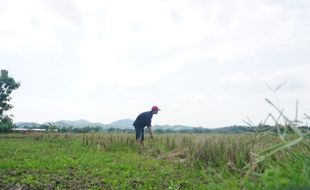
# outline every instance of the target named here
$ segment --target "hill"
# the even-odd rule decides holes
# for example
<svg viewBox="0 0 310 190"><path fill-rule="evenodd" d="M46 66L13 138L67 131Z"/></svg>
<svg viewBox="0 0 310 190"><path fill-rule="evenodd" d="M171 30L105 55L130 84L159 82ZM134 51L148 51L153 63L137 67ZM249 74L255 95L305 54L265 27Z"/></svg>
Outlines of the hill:
<svg viewBox="0 0 310 190"><path fill-rule="evenodd" d="M123 120L118 120L113 122L109 124L108 125L115 128L124 129L133 129L133 126L132 125L134 121L130 119L121 119Z"/></svg>
<svg viewBox="0 0 310 190"><path fill-rule="evenodd" d="M46 122L42 124L37 123L33 122L19 122L14 124L18 128L47 128L50 124L55 125L59 128L68 129L68 128L75 129L78 133L79 129L86 131L82 129L88 128L88 130L92 130L89 128L97 128L96 132L97 131L105 131L110 130L108 131L130 130L134 130L134 127L132 125L134 121L130 119L123 119L115 121L109 124L103 124L99 122L91 122L84 119L73 121L67 120L63 120L52 122ZM255 132L256 128L252 127L244 126L232 126L217 128L212 128L196 127L181 125L156 125L152 127L154 131L163 133L168 132L172 132L195 133L234 133L251 132Z"/></svg>

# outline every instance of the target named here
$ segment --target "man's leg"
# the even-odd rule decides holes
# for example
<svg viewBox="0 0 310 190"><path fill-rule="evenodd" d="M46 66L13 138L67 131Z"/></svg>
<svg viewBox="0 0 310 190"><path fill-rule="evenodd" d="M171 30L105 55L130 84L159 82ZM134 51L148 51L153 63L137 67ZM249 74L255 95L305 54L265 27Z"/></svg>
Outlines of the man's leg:
<svg viewBox="0 0 310 190"><path fill-rule="evenodd" d="M143 133L142 135L143 128L142 131L140 127L135 127L136 133L136 142L138 145L139 146L143 146L143 142L142 137Z"/></svg>
<svg viewBox="0 0 310 190"><path fill-rule="evenodd" d="M143 149L144 147L144 128L142 128L141 131L141 145Z"/></svg>

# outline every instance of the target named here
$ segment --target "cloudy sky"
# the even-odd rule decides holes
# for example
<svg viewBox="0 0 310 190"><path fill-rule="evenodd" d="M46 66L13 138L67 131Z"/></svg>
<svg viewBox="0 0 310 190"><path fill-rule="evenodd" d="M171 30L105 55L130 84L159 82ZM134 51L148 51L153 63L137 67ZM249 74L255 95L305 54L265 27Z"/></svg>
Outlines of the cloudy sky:
<svg viewBox="0 0 310 190"><path fill-rule="evenodd" d="M296 100L299 100L300 120L304 112L310 114L310 0L236 0L232 1L206 0L117 0L111 1L97 0L0 0L0 68L9 70L10 75L22 84L12 95L14 108L8 113L15 115L14 121L32 121L37 122L84 119L95 122L109 123L119 119L129 118L134 119L140 112L149 110L155 104L163 110L153 120L153 124L180 124L212 128L236 124L244 124L243 120L249 117L255 124L265 119L268 113L277 114L274 110L264 99L269 98L280 108L284 108L287 116L294 118ZM274 94L267 85L274 89L285 82L287 83Z"/></svg>

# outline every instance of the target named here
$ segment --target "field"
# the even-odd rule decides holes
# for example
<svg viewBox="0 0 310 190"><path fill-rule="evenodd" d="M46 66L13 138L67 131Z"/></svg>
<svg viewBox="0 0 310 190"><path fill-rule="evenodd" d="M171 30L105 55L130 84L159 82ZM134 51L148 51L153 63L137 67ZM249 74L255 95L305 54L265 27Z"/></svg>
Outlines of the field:
<svg viewBox="0 0 310 190"><path fill-rule="evenodd" d="M135 144L134 134L114 134L104 133L82 134L38 133L36 134L1 134L0 139L0 189L157 189L276 189L296 189L303 190L310 189L310 157L309 136L305 135L303 139L297 142L297 136L292 133L286 136L284 142L276 133L250 134L170 134L156 135L154 140L146 137L145 146L142 150Z"/></svg>

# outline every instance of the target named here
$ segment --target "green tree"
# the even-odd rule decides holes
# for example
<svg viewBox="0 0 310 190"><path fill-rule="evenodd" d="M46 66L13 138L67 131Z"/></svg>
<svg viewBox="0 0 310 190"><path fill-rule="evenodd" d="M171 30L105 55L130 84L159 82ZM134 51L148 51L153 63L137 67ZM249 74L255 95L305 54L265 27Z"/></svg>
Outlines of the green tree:
<svg viewBox="0 0 310 190"><path fill-rule="evenodd" d="M4 112L9 110L14 107L10 104L9 103L12 98L10 96L13 90L17 89L20 85L20 83L15 81L12 77L10 77L7 70L1 70L0 79L0 132L6 132L10 130L13 126L13 122L11 118L8 116L4 114Z"/></svg>
<svg viewBox="0 0 310 190"><path fill-rule="evenodd" d="M48 125L47 131L51 131L54 132L59 130L59 127L53 124L49 123L48 122L49 127Z"/></svg>
<svg viewBox="0 0 310 190"><path fill-rule="evenodd" d="M0 133L6 133L10 131L12 129L13 125L13 121L9 116L5 116L1 119L0 124Z"/></svg>

